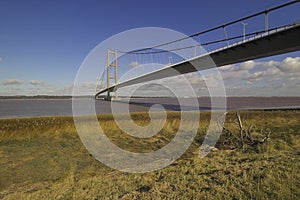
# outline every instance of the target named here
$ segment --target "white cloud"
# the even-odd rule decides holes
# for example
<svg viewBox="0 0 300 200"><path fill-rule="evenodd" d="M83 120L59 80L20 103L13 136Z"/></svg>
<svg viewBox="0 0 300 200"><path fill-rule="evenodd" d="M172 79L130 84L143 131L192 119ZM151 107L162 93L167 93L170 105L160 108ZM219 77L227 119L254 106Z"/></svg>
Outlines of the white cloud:
<svg viewBox="0 0 300 200"><path fill-rule="evenodd" d="M28 82L32 85L37 86L42 86L42 87L46 86L46 83L44 81L36 80L31 80Z"/></svg>
<svg viewBox="0 0 300 200"><path fill-rule="evenodd" d="M265 72L263 71L259 71L254 73L249 77L248 76L248 80L253 81L257 81L262 79L265 74Z"/></svg>
<svg viewBox="0 0 300 200"><path fill-rule="evenodd" d="M281 71L274 65L275 66L270 67L265 71L264 72L265 76L270 76L277 77L275 76L281 77L278 75L281 75Z"/></svg>
<svg viewBox="0 0 300 200"><path fill-rule="evenodd" d="M262 61L261 65L267 67L273 67L279 65L280 65L281 62L272 60L269 61L263 62Z"/></svg>
<svg viewBox="0 0 300 200"><path fill-rule="evenodd" d="M249 71L256 67L257 66L261 64L261 62L257 62L252 60L248 61L247 61L240 64L239 65L235 64L228 65L220 67L219 66L219 70L222 72L241 71Z"/></svg>
<svg viewBox="0 0 300 200"><path fill-rule="evenodd" d="M294 72L299 73L300 69L300 57L293 58L289 57L288 57L284 59L283 62L275 66L277 67L277 68L283 72L289 72L293 73Z"/></svg>
<svg viewBox="0 0 300 200"><path fill-rule="evenodd" d="M242 70L250 70L254 68L256 66L260 64L260 62L256 62L252 60L248 61L247 61L243 63L241 63L239 68L237 69Z"/></svg>
<svg viewBox="0 0 300 200"><path fill-rule="evenodd" d="M226 66L221 72L227 91L229 91L229 95L242 96L252 95L259 96L299 96L299 91L300 89L298 84L300 79L300 57L290 58L292 57L288 57L281 61L277 61L273 60L262 62L250 61L243 63L234 65Z"/></svg>
<svg viewBox="0 0 300 200"><path fill-rule="evenodd" d="M230 71L234 71L234 70L236 67L236 65L231 64L233 65L228 65L220 67L219 68L220 71L228 71L226 72Z"/></svg>
<svg viewBox="0 0 300 200"><path fill-rule="evenodd" d="M57 91L63 94L67 94L82 95L94 95L96 92L97 87L97 83L95 82L83 82L75 85L71 85L67 87L62 89L63 90Z"/></svg>
<svg viewBox="0 0 300 200"><path fill-rule="evenodd" d="M2 85L19 85L23 83L24 82L18 79L6 79L8 80L4 80L2 83Z"/></svg>

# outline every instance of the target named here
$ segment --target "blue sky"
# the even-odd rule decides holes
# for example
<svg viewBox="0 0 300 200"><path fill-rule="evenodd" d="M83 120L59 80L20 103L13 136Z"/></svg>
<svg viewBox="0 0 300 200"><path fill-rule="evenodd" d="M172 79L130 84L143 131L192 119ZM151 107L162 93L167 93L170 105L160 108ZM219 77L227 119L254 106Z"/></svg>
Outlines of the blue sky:
<svg viewBox="0 0 300 200"><path fill-rule="evenodd" d="M163 1L159 0L145 1L138 0L118 1L99 1L93 0L83 1L55 0L51 1L43 0L25 0L1 0L0 5L0 95L68 94L69 90L72 85L78 69L89 52L102 41L120 32L139 27L160 27L172 29L188 35L204 30L270 7L287 2L282 0L271 0L267 1L255 0L250 1L244 0L235 0L225 1L221 0L201 1L197 0L173 1L169 0ZM285 9L285 12L276 12L270 15L270 26L276 26L300 20L300 3ZM299 58L299 51L290 54L264 59L258 62L267 62L271 60L282 62L286 57ZM248 22L247 31L263 28L263 17ZM227 34L236 34L237 30L242 31L242 26ZM221 33L216 33L212 38L218 38ZM292 95L296 89L286 95ZM259 71L257 67L252 73Z"/></svg>

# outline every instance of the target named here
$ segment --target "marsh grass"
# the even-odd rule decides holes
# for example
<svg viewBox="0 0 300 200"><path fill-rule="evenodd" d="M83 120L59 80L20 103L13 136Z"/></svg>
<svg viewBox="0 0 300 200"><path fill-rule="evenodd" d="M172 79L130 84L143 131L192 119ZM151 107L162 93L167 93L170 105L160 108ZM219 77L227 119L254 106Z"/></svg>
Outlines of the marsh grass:
<svg viewBox="0 0 300 200"><path fill-rule="evenodd" d="M242 149L230 149L222 145L222 136L217 144L218 151L212 152L202 159L198 158L199 148L204 138L210 117L210 113L201 113L200 127L193 143L183 156L170 166L157 171L141 174L133 174L116 171L104 165L93 158L85 148L77 134L72 117L50 117L23 119L4 119L0 121L0 198L9 199L300 199L300 158L300 111L242 111L240 116L254 126L253 131L259 135L261 128L267 128L272 132L271 140L264 144L260 144L246 151ZM137 139L121 131L115 124L111 115L104 115L98 116L100 125L112 142L125 149L134 152L148 152L157 150L171 141L178 128L180 119L179 113L168 113L165 125L157 135L146 139ZM149 124L149 115L144 113L132 114L132 119L141 126ZM239 131L235 123L235 112L227 113L225 127L233 131Z"/></svg>

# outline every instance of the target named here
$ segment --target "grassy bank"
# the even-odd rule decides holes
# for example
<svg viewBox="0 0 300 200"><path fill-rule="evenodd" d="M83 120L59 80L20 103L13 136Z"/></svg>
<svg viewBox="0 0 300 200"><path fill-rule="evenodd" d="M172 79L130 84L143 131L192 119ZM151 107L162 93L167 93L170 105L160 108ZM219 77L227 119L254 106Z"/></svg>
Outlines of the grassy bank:
<svg viewBox="0 0 300 200"><path fill-rule="evenodd" d="M119 172L108 167L94 159L84 147L76 132L72 117L48 117L40 118L0 120L0 198L7 199L194 199L300 199L300 111L245 111L241 113L242 119L253 125L253 134L259 135L261 129L269 129L272 138L264 144L258 144L250 148L231 148L222 141L226 140L222 137L217 145L219 150L212 152L205 158L199 159L197 153L206 132L210 115L206 113L201 114L200 128L194 142L185 154L172 165L160 170L143 174L135 174ZM137 139L126 134L119 130L110 115L99 116L100 124L112 142L125 149L135 152L149 152L160 148L165 145L173 138L178 126L180 117L178 113L168 113L168 119L162 131L150 139ZM233 132L237 132L235 112L227 115L225 127ZM149 115L140 113L131 115L137 124L144 125L149 123Z"/></svg>

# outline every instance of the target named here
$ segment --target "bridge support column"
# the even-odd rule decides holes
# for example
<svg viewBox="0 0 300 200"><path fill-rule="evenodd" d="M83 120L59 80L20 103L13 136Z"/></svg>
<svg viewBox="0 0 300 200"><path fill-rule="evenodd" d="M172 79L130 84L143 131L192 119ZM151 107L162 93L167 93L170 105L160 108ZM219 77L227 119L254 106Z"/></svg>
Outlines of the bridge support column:
<svg viewBox="0 0 300 200"><path fill-rule="evenodd" d="M117 61L117 50L112 50L108 49L107 54L107 88L108 88L113 84L117 84L118 80L117 81L118 76ZM117 89L114 90L116 91L111 91L109 90L107 91L107 95L105 99L106 100L110 101L113 99L117 99L118 97ZM111 92L115 93L114 94L114 96L111 96Z"/></svg>

